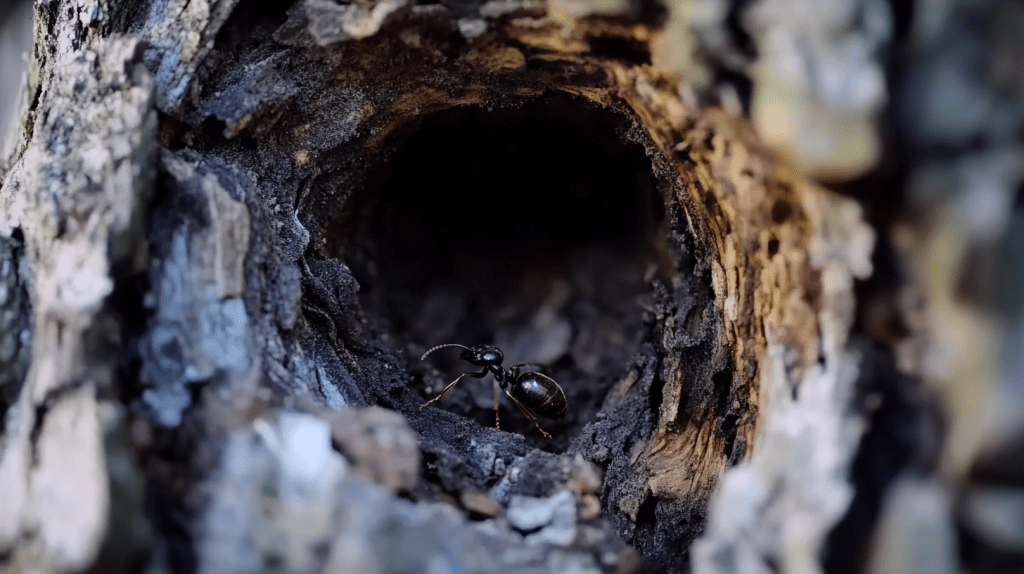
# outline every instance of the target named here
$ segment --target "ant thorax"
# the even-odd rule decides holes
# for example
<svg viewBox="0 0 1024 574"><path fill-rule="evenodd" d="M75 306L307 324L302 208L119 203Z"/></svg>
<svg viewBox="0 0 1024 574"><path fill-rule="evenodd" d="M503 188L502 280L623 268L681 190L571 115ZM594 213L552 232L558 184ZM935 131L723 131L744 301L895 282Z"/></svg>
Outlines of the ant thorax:
<svg viewBox="0 0 1024 574"><path fill-rule="evenodd" d="M515 382L515 377L511 369L506 369L498 367L493 370L493 371L496 382L502 390L506 390L507 387Z"/></svg>

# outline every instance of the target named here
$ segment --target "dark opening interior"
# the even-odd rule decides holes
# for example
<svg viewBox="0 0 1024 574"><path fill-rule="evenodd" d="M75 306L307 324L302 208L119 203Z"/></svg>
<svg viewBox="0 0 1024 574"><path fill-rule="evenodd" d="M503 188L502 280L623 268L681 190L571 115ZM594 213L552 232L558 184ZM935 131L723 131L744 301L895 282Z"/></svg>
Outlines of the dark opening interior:
<svg viewBox="0 0 1024 574"><path fill-rule="evenodd" d="M516 107L487 110L475 107L459 107L423 116L394 138L395 147L365 179L365 184L340 228L353 231L339 243L339 255L351 266L361 286L362 307L374 325L387 332L393 345L404 350L415 389L429 399L460 373L478 370L458 360L458 349L442 350L420 363L419 356L427 348L441 343L496 344L505 352L505 366L529 362L545 364L566 393L569 409L563 422L540 421L555 438L547 442L503 395L501 402L502 429L522 433L546 451L565 450L579 426L592 419L611 385L618 380L645 333L643 303L654 276L672 271L664 230L664 202L644 147L627 139L627 118L568 96L554 96ZM480 380L467 378L435 405L494 426L491 376Z"/></svg>

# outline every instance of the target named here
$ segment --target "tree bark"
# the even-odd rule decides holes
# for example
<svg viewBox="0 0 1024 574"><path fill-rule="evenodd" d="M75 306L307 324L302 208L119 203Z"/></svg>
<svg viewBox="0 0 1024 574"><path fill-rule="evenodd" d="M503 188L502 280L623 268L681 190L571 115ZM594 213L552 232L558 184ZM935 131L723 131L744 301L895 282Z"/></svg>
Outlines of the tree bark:
<svg viewBox="0 0 1024 574"><path fill-rule="evenodd" d="M864 329L859 280L875 294L886 292L871 281L879 234L856 199L829 191L762 142L747 119L701 102L687 81L650 61L665 30L662 9L652 3L328 1L265 3L240 1L53 2L35 5L35 42L21 123L0 172L0 400L0 570L15 572L333 572L506 571L819 572L829 556L866 547L875 521L837 544L835 534L863 488L855 463L889 455L896 447L871 442L872 388L906 411L886 416L924 428L908 449L939 436L932 403L911 397L884 341ZM539 421L555 437L548 441L507 399L493 405L490 386L465 379L443 401L420 407L468 366L440 352L421 362L425 350L442 343L498 344L510 364L538 360L566 393L570 412L562 422ZM907 455L885 469L884 489Z"/></svg>

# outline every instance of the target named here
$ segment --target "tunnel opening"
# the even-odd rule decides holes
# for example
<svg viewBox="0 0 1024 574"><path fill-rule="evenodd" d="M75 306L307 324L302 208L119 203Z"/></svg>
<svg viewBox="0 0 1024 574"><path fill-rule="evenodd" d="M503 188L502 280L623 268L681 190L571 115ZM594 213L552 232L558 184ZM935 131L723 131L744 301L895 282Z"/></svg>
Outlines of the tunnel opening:
<svg viewBox="0 0 1024 574"><path fill-rule="evenodd" d="M421 117L396 134L392 148L368 175L338 229L351 230L333 250L349 264L361 287L361 305L370 322L404 352L414 389L429 400L460 373L479 370L458 359L458 349L441 351L420 363L423 350L442 343L495 344L505 353L504 365L537 363L564 388L569 408L563 421L540 421L555 438L546 440L505 396L499 401L502 430L522 433L541 449L558 452L567 448L576 430L595 416L608 390L620 377L646 331L643 312L653 278L672 274L673 260L666 240L664 199L644 147L631 138L628 117L562 94L507 108L456 107ZM467 378L435 405L493 427L493 386L489 375L482 379Z"/></svg>

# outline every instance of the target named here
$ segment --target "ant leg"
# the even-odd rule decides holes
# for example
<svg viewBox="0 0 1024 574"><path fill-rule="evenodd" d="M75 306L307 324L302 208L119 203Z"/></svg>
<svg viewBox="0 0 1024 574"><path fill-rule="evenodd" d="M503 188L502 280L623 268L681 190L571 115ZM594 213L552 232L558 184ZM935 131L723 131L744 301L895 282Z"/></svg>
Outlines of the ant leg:
<svg viewBox="0 0 1024 574"><path fill-rule="evenodd" d="M499 390L499 385L496 378L493 382L494 398L494 408L495 414L496 430L500 430L499 402L500 391Z"/></svg>
<svg viewBox="0 0 1024 574"><path fill-rule="evenodd" d="M538 422L535 416L530 413L522 404L509 394L508 396L512 401L519 409L527 419L531 421L541 433L544 437L550 440L552 437L550 434L540 427Z"/></svg>
<svg viewBox="0 0 1024 574"><path fill-rule="evenodd" d="M421 410L425 407L438 400L446 394L459 382L465 377L482 378L489 372L485 369L478 373L465 373L456 378L453 382L448 385L435 397L425 403L418 405Z"/></svg>

